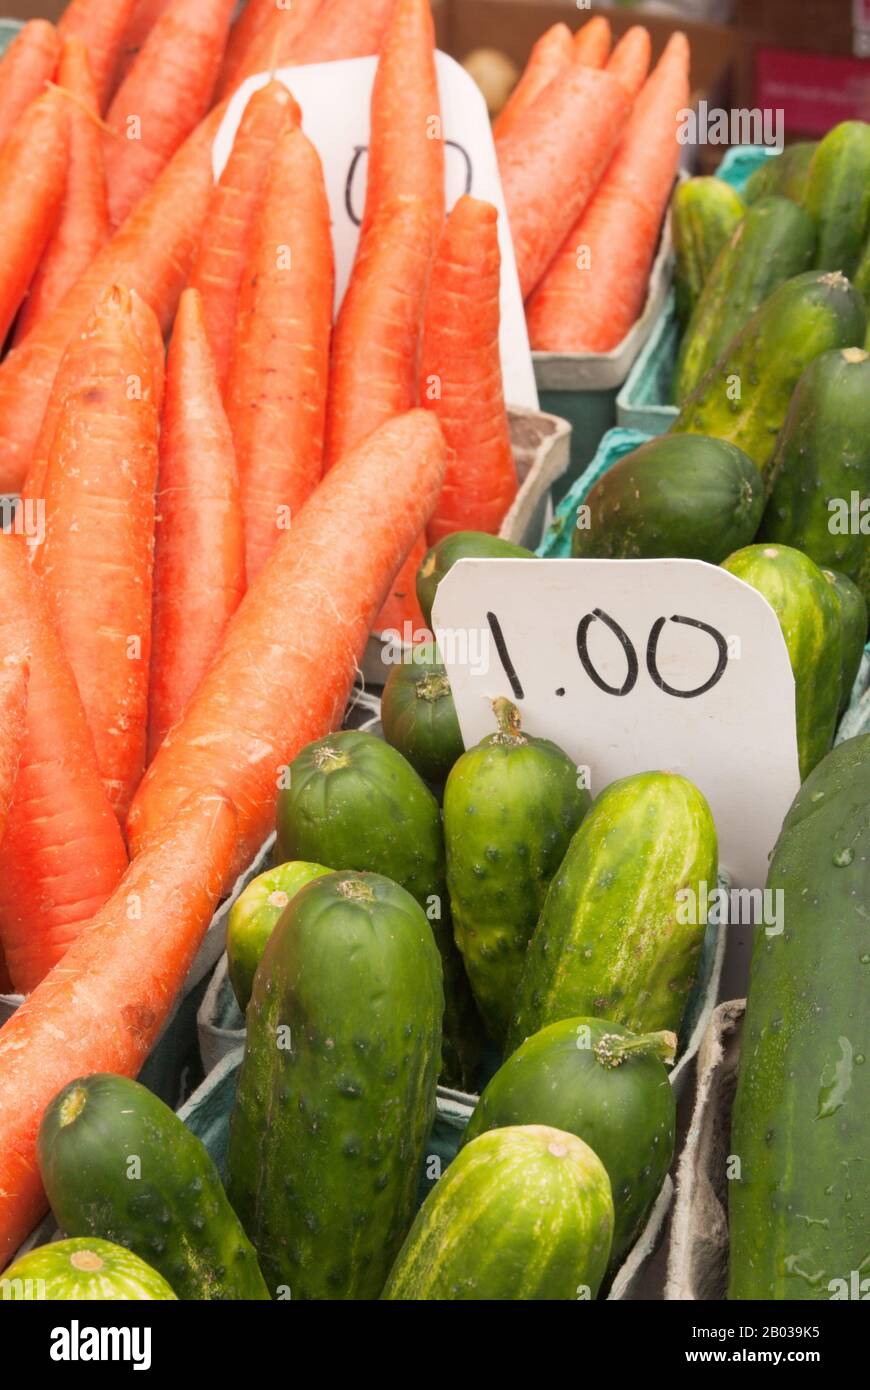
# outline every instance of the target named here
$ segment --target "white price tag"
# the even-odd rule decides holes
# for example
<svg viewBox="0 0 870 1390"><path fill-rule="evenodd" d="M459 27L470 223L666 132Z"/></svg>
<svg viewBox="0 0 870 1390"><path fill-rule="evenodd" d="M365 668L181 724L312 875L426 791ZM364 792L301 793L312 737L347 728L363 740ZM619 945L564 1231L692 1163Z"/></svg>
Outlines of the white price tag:
<svg viewBox="0 0 870 1390"><path fill-rule="evenodd" d="M303 129L320 153L332 216L336 266L336 307L341 304L354 259L365 198L370 99L378 58L373 57L279 69L274 75L289 88L303 111ZM445 143L447 209L466 191L493 203L498 208L501 257L501 346L505 399L510 404L537 410L538 398L518 277L486 104L475 82L452 58L438 51L436 61ZM244 82L230 102L213 147L213 165L216 180L225 166L244 108L253 92L270 81L274 74L260 74Z"/></svg>
<svg viewBox="0 0 870 1390"><path fill-rule="evenodd" d="M593 796L618 777L658 769L681 773L697 785L708 799L718 828L721 865L737 887L761 887L765 884L768 857L799 784L793 677L785 642L775 612L758 592L721 568L694 560L464 560L458 561L438 588L432 619L450 679L466 748L495 730L489 700L504 695L516 702L528 733L553 740L588 773Z"/></svg>

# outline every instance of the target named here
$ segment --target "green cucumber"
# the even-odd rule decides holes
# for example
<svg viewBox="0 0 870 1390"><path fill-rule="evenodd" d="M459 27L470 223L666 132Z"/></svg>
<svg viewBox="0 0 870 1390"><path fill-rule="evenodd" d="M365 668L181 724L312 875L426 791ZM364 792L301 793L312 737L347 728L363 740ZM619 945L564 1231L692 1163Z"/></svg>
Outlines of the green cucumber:
<svg viewBox="0 0 870 1390"><path fill-rule="evenodd" d="M861 297L841 274L810 271L782 284L766 299L683 406L672 432L698 434L724 439L745 450L762 473L769 489L772 484L772 462L776 440L785 420L791 396L804 369L822 353L830 349L851 347L864 342L865 312Z"/></svg>
<svg viewBox="0 0 870 1390"><path fill-rule="evenodd" d="M682 339L674 375L674 394L678 405L690 397L709 370L714 367L762 303L779 286L812 265L816 229L808 213L787 199L773 196L753 204L718 255Z"/></svg>
<svg viewBox="0 0 870 1390"><path fill-rule="evenodd" d="M835 592L839 604L841 639L841 664L842 676L840 706L840 714L848 706L860 667L868 633L868 605L861 591L851 579L839 572L823 569L822 573Z"/></svg>
<svg viewBox="0 0 870 1390"><path fill-rule="evenodd" d="M175 1301L176 1295L163 1277L130 1250L100 1239L78 1237L59 1241L38 1247L24 1255L0 1276L0 1300L21 1301Z"/></svg>
<svg viewBox="0 0 870 1390"><path fill-rule="evenodd" d="M278 855L287 860L301 859L326 865L335 870L366 871L384 875L408 890L426 912L442 957L446 1003L443 1080L462 1089L470 1088L482 1045L481 1027L450 920L441 811L435 796L406 759L387 743L370 733L343 731L308 745L289 766L289 785L279 793L277 813Z"/></svg>
<svg viewBox="0 0 870 1390"><path fill-rule="evenodd" d="M426 1141L434 1117L443 1001L440 959L425 914L411 895L382 875L341 873L315 880L293 898L267 945L248 1008L246 1047L231 1124L228 1165L230 1197L258 1251L269 1288L277 1298L339 1300L377 1298L412 1219Z"/></svg>
<svg viewBox="0 0 870 1390"><path fill-rule="evenodd" d="M637 1240L672 1162L675 1138L675 1100L664 1063L673 1061L677 1038L672 1032L638 1035L605 1019L573 1018L554 1023L530 1037L508 1058L487 1085L465 1131L463 1144L487 1131L514 1125L543 1124L577 1135L598 1155L608 1172L614 1204L614 1230L610 1261L611 1269L617 1268Z"/></svg>
<svg viewBox="0 0 870 1390"><path fill-rule="evenodd" d="M867 1160L866 1128L870 1104L870 1015L866 1003L870 962L866 905L870 900L870 734L844 741L808 777L786 818L770 864L766 887L785 903L785 930L779 935L758 934L754 946L729 1149L741 1166L729 1186L730 1265L728 1297L735 1300L823 1300L865 1297L870 1289L867 1236L870 1229L870 1165Z"/></svg>
<svg viewBox="0 0 870 1390"><path fill-rule="evenodd" d="M688 997L696 976L706 924L687 904L703 900L704 884L711 890L717 883L717 836L709 806L698 788L681 776L665 772L648 772L620 779L603 790L574 837L552 884L530 945L516 999L515 1017L508 1038L508 1051L550 1023L577 1016L605 1017L642 1034L665 1030L678 1033Z"/></svg>
<svg viewBox="0 0 870 1390"><path fill-rule="evenodd" d="M404 756L422 778L431 783L442 784L464 747L446 669L440 661L436 644L422 643L414 648L413 661L397 664L392 668L383 691L381 707L381 719L386 740Z"/></svg>
<svg viewBox="0 0 870 1390"><path fill-rule="evenodd" d="M594 484L581 507L572 540L572 555L579 558L694 558L717 564L736 548L749 543L756 534L764 508L763 482L754 462L740 449L726 441L687 435L665 435L653 439L622 458Z"/></svg>
<svg viewBox="0 0 870 1390"><path fill-rule="evenodd" d="M254 977L266 945L281 915L294 895L315 878L330 872L330 868L317 864L296 861L280 864L259 875L250 882L233 905L228 916L227 933L228 975L240 1009L245 1012L252 990Z"/></svg>
<svg viewBox="0 0 870 1390"><path fill-rule="evenodd" d="M677 313L681 324L686 325L717 257L745 214L746 208L741 196L724 180L709 176L699 176L678 184L671 201L671 219L675 258L674 276Z"/></svg>
<svg viewBox="0 0 870 1390"><path fill-rule="evenodd" d="M163 1102L140 1084L123 1076L95 1074L69 1083L49 1105L40 1124L37 1151L42 1182L58 1224L68 1235L98 1237L130 1249L166 1278L180 1300L265 1300L269 1298L254 1252L225 1196L218 1172L203 1144Z"/></svg>
<svg viewBox="0 0 870 1390"><path fill-rule="evenodd" d="M811 162L818 142L797 142L788 146L777 156L766 158L761 166L753 172L746 184L745 193L746 203L751 204L770 194L777 194L788 198L797 203L802 203L805 196Z"/></svg>
<svg viewBox="0 0 870 1390"><path fill-rule="evenodd" d="M830 748L835 733L841 693L842 672L840 602L816 564L800 550L781 545L761 544L741 549L725 561L722 567L760 592L776 613L786 644L795 681L795 705L800 776L803 781Z"/></svg>
<svg viewBox="0 0 870 1390"><path fill-rule="evenodd" d="M535 558L533 552L513 543L487 533L471 531L462 531L450 534L435 544L426 555L417 574L416 587L418 600L426 622L431 626L433 605L437 587L455 562L462 558Z"/></svg>
<svg viewBox="0 0 870 1390"><path fill-rule="evenodd" d="M483 740L455 763L444 792L444 822L449 890L455 935L480 1012L493 1040L500 1044L506 1033L527 948L551 880L591 800L574 763L551 741L531 737L522 731L518 710L505 698L493 702L499 731Z"/></svg>
<svg viewBox="0 0 870 1390"><path fill-rule="evenodd" d="M771 470L774 482L763 523L763 538L805 551L818 565L831 567L856 579L864 556L870 545L870 500L867 504L866 534L860 534L860 512L856 517L853 500L870 499L870 356L860 348L847 348L824 353L809 364L797 382L776 447Z"/></svg>
<svg viewBox="0 0 870 1390"><path fill-rule="evenodd" d="M832 128L819 143L810 164L803 204L815 221L818 231L815 265L818 269L839 272L851 279L858 265L870 225L870 126L860 121L846 121Z"/></svg>
<svg viewBox="0 0 870 1390"><path fill-rule="evenodd" d="M607 1267L613 1227L613 1206L607 1173L596 1154L576 1136L540 1124L492 1130L463 1148L425 1201L392 1270L383 1297L392 1301L571 1301L595 1298Z"/></svg>

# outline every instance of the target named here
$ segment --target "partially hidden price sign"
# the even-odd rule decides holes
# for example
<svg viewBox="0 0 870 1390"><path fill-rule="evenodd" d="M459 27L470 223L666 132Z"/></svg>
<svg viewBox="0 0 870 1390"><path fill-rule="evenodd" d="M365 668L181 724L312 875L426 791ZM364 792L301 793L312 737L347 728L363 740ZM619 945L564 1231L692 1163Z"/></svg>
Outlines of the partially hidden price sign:
<svg viewBox="0 0 870 1390"><path fill-rule="evenodd" d="M464 560L458 561L438 588L432 620L452 687L466 748L495 730L490 700L505 695L517 704L526 733L555 741L576 763L594 795L616 778L654 769L678 772L694 782L707 797L717 825L721 865L737 887L763 887L770 853L799 785L793 674L776 614L760 593L719 567L692 560Z"/></svg>
<svg viewBox="0 0 870 1390"><path fill-rule="evenodd" d="M242 115L252 93L276 77L286 85L301 107L303 128L321 156L332 217L336 267L336 307L340 305L353 264L365 200L370 101L378 58L373 57L279 69L250 78L233 95L213 145L213 169L217 180L226 162ZM445 190L448 210L466 192L491 202L498 208L501 257L501 350L505 397L508 404L537 410L538 398L521 294L489 120L484 99L474 80L450 57L438 51L436 61L445 148Z"/></svg>

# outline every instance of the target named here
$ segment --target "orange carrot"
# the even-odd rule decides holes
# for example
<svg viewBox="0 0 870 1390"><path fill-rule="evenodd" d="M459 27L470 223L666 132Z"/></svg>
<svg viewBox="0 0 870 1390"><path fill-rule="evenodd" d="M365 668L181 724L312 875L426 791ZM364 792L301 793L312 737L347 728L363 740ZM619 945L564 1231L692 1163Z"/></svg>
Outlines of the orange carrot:
<svg viewBox="0 0 870 1390"><path fill-rule="evenodd" d="M29 661L27 655L21 652L0 655L0 841L2 841L11 804L25 735Z"/></svg>
<svg viewBox="0 0 870 1390"><path fill-rule="evenodd" d="M216 660L187 707L183 718L160 748L134 800L127 826L136 849L163 824L194 787L209 786L230 796L239 811L239 837L230 877L249 861L272 827L279 778L299 749L338 726L375 617L394 574L431 514L443 481L445 446L436 419L417 409L391 421L372 434L322 482L289 531L281 536L259 579L251 587L230 622Z"/></svg>
<svg viewBox="0 0 870 1390"><path fill-rule="evenodd" d="M161 431L154 584L153 630L149 716L149 761L181 714L216 653L226 626L245 591L244 530L232 437L222 404L207 336L201 300L196 290L187 290L181 297L168 358L167 393Z"/></svg>
<svg viewBox="0 0 870 1390"><path fill-rule="evenodd" d="M66 100L56 91L49 90L31 104L0 151L0 226L3 238L3 255L0 267L0 343L4 340L24 297L52 231L64 194L67 168L69 117Z"/></svg>
<svg viewBox="0 0 870 1390"><path fill-rule="evenodd" d="M98 767L111 804L122 818L145 767L151 627L151 590L157 465L158 413L149 387L152 370L134 325L131 292L115 287L102 297L83 335L69 350L78 361L78 386L66 391L50 451L45 486L45 539L34 556L34 568L43 578L62 642L76 678L96 748Z"/></svg>
<svg viewBox="0 0 870 1390"><path fill-rule="evenodd" d="M400 196L419 197L430 210L433 238L439 236L444 219L444 149L435 62L435 35L429 0L396 0L380 55L372 91L366 201L361 234L364 238L379 210Z"/></svg>
<svg viewBox="0 0 870 1390"><path fill-rule="evenodd" d="M425 315L421 357L421 400L439 419L449 451L444 487L427 531L430 544L459 529L496 533L518 490L502 386L499 335L500 256L497 231L497 211L491 204L465 195L459 200L448 219L435 259Z"/></svg>
<svg viewBox="0 0 870 1390"><path fill-rule="evenodd" d="M155 312L164 330L169 327L188 274L213 187L211 146L224 109L217 108L182 148L122 228L103 249L57 307L0 366L0 492L17 492L29 469L59 363L70 340L80 329L102 292L117 283L136 290Z"/></svg>
<svg viewBox="0 0 870 1390"><path fill-rule="evenodd" d="M603 16L596 16L591 18L577 30L573 36L573 59L594 68L601 68L607 63L612 41L611 23Z"/></svg>
<svg viewBox="0 0 870 1390"><path fill-rule="evenodd" d="M117 886L127 862L122 835L99 780L93 743L74 678L51 618L48 602L28 562L21 539L0 534L0 574L4 599L0 615L0 652L27 654L30 665L25 737L5 833L0 843L0 937L15 986L24 993L35 987Z"/></svg>
<svg viewBox="0 0 870 1390"><path fill-rule="evenodd" d="M573 48L571 31L566 24L559 22L544 32L533 47L523 72L506 103L493 125L493 133L496 138L502 138L512 128L521 113L527 109L558 73L568 66L572 58Z"/></svg>
<svg viewBox="0 0 870 1390"><path fill-rule="evenodd" d="M290 121L300 123L299 109L286 86L275 80L253 94L244 112L226 165L213 194L189 282L201 295L209 339L221 390L225 387L230 366L242 278L251 254L251 240L275 143Z"/></svg>
<svg viewBox="0 0 870 1390"><path fill-rule="evenodd" d="M241 288L235 347L225 400L238 460L245 526L248 581L255 579L279 535L289 525L322 476L323 446L334 279L329 210L319 155L300 128L294 124L280 136L269 165L266 190L253 238L251 262Z"/></svg>
<svg viewBox="0 0 870 1390"><path fill-rule="evenodd" d="M314 17L323 0L293 0L289 6L278 7L275 0L250 0L234 26L228 44L218 87L221 96L231 94L244 78L255 72L270 71L286 62L302 33Z"/></svg>
<svg viewBox="0 0 870 1390"><path fill-rule="evenodd" d="M177 0L151 30L136 61L112 101L106 119L108 129L103 142L111 226L119 226L208 110L212 98L235 0Z"/></svg>
<svg viewBox="0 0 870 1390"><path fill-rule="evenodd" d="M0 59L0 145L1 147L28 107L44 90L46 82L54 77L60 55L61 43L59 35L53 25L42 19L34 19L27 23L13 41Z"/></svg>
<svg viewBox="0 0 870 1390"><path fill-rule="evenodd" d="M129 868L112 896L58 965L0 1031L0 1268L5 1264L46 1208L36 1157L36 1134L44 1111L57 1092L78 1076L103 1071L135 1077L165 1024L217 904L234 845L235 817L232 807L220 797L203 794L191 799Z"/></svg>
<svg viewBox="0 0 870 1390"><path fill-rule="evenodd" d="M557 76L496 147L523 297L531 293L590 198L606 168L618 142L631 104L620 82L610 74L574 62Z"/></svg>
<svg viewBox="0 0 870 1390"><path fill-rule="evenodd" d="M69 160L64 197L59 219L34 277L16 326L15 342L20 342L41 318L54 309L108 239L109 232L101 141L95 92L84 42L79 37L65 39L58 74L58 84L72 99L69 103Z"/></svg>
<svg viewBox="0 0 870 1390"><path fill-rule="evenodd" d="M238 69L236 85L254 74L291 64L311 64L367 56L379 51L395 0L367 0L362 4L357 0L322 0L300 32L293 32L275 19L261 34Z"/></svg>
<svg viewBox="0 0 870 1390"><path fill-rule="evenodd" d="M651 58L651 42L649 34L645 27L637 25L628 29L616 46L607 64L606 70L619 81L629 96L633 100L640 91L648 74Z"/></svg>
<svg viewBox="0 0 870 1390"><path fill-rule="evenodd" d="M115 72L122 48L127 27L137 0L69 0L57 27L63 38L75 36L83 38L87 46L91 69L98 96L101 111L104 109L114 82Z"/></svg>
<svg viewBox="0 0 870 1390"><path fill-rule="evenodd" d="M175 0L137 0L124 31L119 58L115 71L115 84L120 85L134 64L143 45L154 26L170 6L175 5Z"/></svg>
<svg viewBox="0 0 870 1390"><path fill-rule="evenodd" d="M684 34L674 33L637 100L620 145L591 202L566 239L556 259L528 303L527 318L533 348L568 353L607 352L620 343L642 311L663 218L678 168L677 113L689 103L689 46Z"/></svg>

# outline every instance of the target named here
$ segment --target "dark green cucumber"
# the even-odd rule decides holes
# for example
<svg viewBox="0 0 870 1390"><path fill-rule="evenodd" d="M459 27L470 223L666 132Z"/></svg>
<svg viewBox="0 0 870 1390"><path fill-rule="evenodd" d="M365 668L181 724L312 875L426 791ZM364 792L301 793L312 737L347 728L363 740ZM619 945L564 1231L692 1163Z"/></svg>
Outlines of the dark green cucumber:
<svg viewBox="0 0 870 1390"><path fill-rule="evenodd" d="M431 624L434 599L438 586L454 563L461 558L535 558L532 552L518 545L483 532L463 531L450 534L435 544L426 555L417 574L416 586L418 600L427 624Z"/></svg>
<svg viewBox="0 0 870 1390"><path fill-rule="evenodd" d="M289 767L289 784L278 796L277 822L279 858L314 861L336 870L367 871L384 875L407 889L425 911L442 957L446 1003L444 1034L444 1081L461 1089L470 1088L484 1038L450 919L441 811L436 798L407 760L386 742L369 733L343 731L306 746Z"/></svg>
<svg viewBox="0 0 870 1390"><path fill-rule="evenodd" d="M802 781L830 748L834 735L840 703L842 674L840 606L838 598L815 563L801 551L781 545L759 544L741 549L725 561L722 567L759 591L775 611L784 636L794 676L798 755Z"/></svg>
<svg viewBox="0 0 870 1390"><path fill-rule="evenodd" d="M244 1012L250 998L254 977L266 945L277 923L293 896L315 878L331 871L322 865L295 861L280 864L258 876L250 882L230 909L227 926L227 950L229 978L240 1009Z"/></svg>
<svg viewBox="0 0 870 1390"><path fill-rule="evenodd" d="M0 1276L0 1299L14 1301L168 1301L177 1299L175 1293L162 1276L128 1249L103 1240L87 1237L62 1240L41 1246L24 1255Z"/></svg>
<svg viewBox="0 0 870 1390"><path fill-rule="evenodd" d="M463 1143L468 1143L482 1133L512 1125L543 1124L578 1135L598 1155L608 1172L614 1204L614 1231L610 1267L617 1268L635 1242L658 1195L673 1158L675 1134L675 1098L664 1063L673 1061L677 1037L671 1033L636 1035L620 1025L596 1018L573 1018L560 1021L531 1036L505 1062L486 1087L466 1129Z"/></svg>
<svg viewBox="0 0 870 1390"><path fill-rule="evenodd" d="M851 279L858 265L870 225L870 126L860 121L847 121L836 126L820 141L810 164L803 204L815 221L818 231L815 265L820 270L838 271Z"/></svg>
<svg viewBox="0 0 870 1390"><path fill-rule="evenodd" d="M579 513L572 540L572 555L581 558L695 558L717 564L735 548L749 543L756 534L764 506L763 482L754 462L740 449L726 441L687 435L665 435L653 439L622 458L591 488Z"/></svg>
<svg viewBox="0 0 870 1390"><path fill-rule="evenodd" d="M728 183L715 177L702 176L689 179L677 185L671 204L671 220L675 257L674 279L677 312L681 325L687 323L718 255L744 216L746 209L743 199Z"/></svg>
<svg viewBox="0 0 870 1390"><path fill-rule="evenodd" d="M336 1300L377 1298L412 1219L425 1145L434 1116L443 1000L439 955L423 911L409 893L381 875L341 873L316 880L294 897L267 945L248 1008L246 1047L231 1124L228 1165L230 1197L257 1249L270 1291L278 1298Z"/></svg>
<svg viewBox="0 0 870 1390"><path fill-rule="evenodd" d="M816 231L808 213L787 199L773 196L762 199L750 208L717 257L682 339L674 377L674 394L678 405L688 398L763 302L779 286L812 265Z"/></svg>
<svg viewBox="0 0 870 1390"><path fill-rule="evenodd" d="M128 1249L159 1271L181 1300L266 1300L269 1296L253 1249L225 1195L218 1172L203 1144L163 1102L140 1084L123 1076L96 1074L71 1082L56 1096L44 1114L38 1137L38 1159L43 1185L59 1225L69 1235L101 1238Z"/></svg>
<svg viewBox="0 0 870 1390"><path fill-rule="evenodd" d="M516 999L515 1017L508 1038L508 1052L549 1023L577 1016L605 1017L640 1033L668 1030L677 1033L695 977L706 925L690 902L700 903L705 884L711 892L717 881L717 836L709 806L699 789L680 775L651 771L612 782L599 796L574 838L552 883L529 948Z"/></svg>
<svg viewBox="0 0 870 1390"><path fill-rule="evenodd" d="M725 439L743 449L759 467L769 488L772 483L772 460L778 434L784 423L792 394L805 367L826 350L856 346L863 342L866 325L864 305L860 295L841 274L812 271L785 282L766 299L683 406L672 432L698 434Z"/></svg>
<svg viewBox="0 0 870 1390"><path fill-rule="evenodd" d="M775 936L760 930L754 946L729 1149L740 1160L740 1173L729 1185L730 1300L824 1300L866 1297L870 1287L867 1237L870 1229L870 1165L867 1160L867 1117L870 1112L870 1012L867 1007L870 948L866 908L870 898L870 734L845 741L824 759L804 783L787 817L772 857L766 886L785 903L785 931Z"/></svg>
<svg viewBox="0 0 870 1390"><path fill-rule="evenodd" d="M778 156L766 158L761 166L753 172L746 184L745 197L747 204L753 204L766 195L775 194L788 198L797 203L802 203L805 196L811 161L817 147L817 142L797 142L786 147Z"/></svg>
<svg viewBox="0 0 870 1390"><path fill-rule="evenodd" d="M453 765L463 752L464 747L446 669L440 661L435 643L423 643L414 648L413 661L400 663L392 668L383 691L381 707L381 719L386 741L397 749L426 781L437 784L443 783Z"/></svg>
<svg viewBox="0 0 870 1390"><path fill-rule="evenodd" d="M866 534L860 534L860 500L870 498L870 354L853 347L823 353L807 366L795 388L772 461L773 488L764 517L762 535L766 539L803 550L819 565L830 567L856 578L870 543L870 500L866 517Z"/></svg>
<svg viewBox="0 0 870 1390"><path fill-rule="evenodd" d="M839 572L823 569L823 575L836 594L839 605L841 636L841 663L842 679L840 705L841 714L850 701L853 688L857 677L868 636L868 605L858 586L846 576Z"/></svg>
<svg viewBox="0 0 870 1390"><path fill-rule="evenodd" d="M552 878L591 800L574 763L552 742L522 733L518 711L508 700L493 702L499 730L465 753L454 766L445 788L444 815L448 881L455 935L480 1011L493 1040L500 1044L504 1040L527 947Z"/></svg>
<svg viewBox="0 0 870 1390"><path fill-rule="evenodd" d="M427 1198L394 1265L382 1297L392 1301L572 1301L594 1299L606 1271L613 1227L613 1205L606 1171L596 1154L576 1136L547 1126L531 1125L492 1130L463 1148Z"/></svg>

